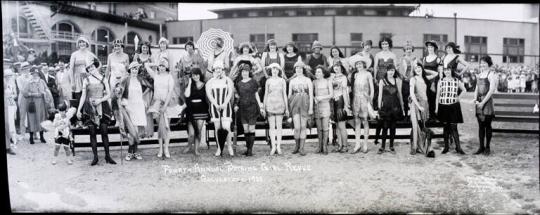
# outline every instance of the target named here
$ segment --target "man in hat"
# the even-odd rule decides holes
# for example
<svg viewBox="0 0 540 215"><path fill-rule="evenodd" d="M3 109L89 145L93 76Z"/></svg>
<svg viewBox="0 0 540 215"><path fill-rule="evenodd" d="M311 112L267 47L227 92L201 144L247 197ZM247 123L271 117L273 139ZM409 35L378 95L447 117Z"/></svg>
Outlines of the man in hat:
<svg viewBox="0 0 540 215"><path fill-rule="evenodd" d="M321 52L323 47L321 43L319 41L315 40L312 45L312 49L313 53L312 53L306 57L306 59L305 64L309 66L311 70L307 77L313 77L313 73L311 71L315 71L316 66L321 65L325 67L323 68L328 68L328 64L327 57L322 54Z"/></svg>
<svg viewBox="0 0 540 215"><path fill-rule="evenodd" d="M51 71L55 69L52 67L48 67L45 63L45 66L42 66L41 71L39 74L40 78L45 81L45 82L51 93L54 101L54 105L56 109L58 102L59 96L59 92L57 82L54 74L51 74Z"/></svg>
<svg viewBox="0 0 540 215"><path fill-rule="evenodd" d="M27 62L23 62L20 66L20 73L18 77L16 79L16 83L18 91L18 97L17 104L18 102L19 122L19 134L25 134L26 130L26 126L27 110L26 103L27 103L26 99L23 95L23 91L29 83L32 77L30 73L30 71L31 65Z"/></svg>

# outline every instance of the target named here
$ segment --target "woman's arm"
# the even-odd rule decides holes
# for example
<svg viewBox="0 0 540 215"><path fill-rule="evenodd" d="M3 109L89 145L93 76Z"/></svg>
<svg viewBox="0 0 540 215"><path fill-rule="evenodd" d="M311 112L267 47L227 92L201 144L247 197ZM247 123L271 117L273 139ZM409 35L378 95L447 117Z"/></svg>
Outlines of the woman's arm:
<svg viewBox="0 0 540 215"><path fill-rule="evenodd" d="M211 92L211 88L209 88L213 85L212 82L214 81L210 80L205 84L205 88L206 94L208 99L211 104L211 105L216 106L217 106L217 103Z"/></svg>
<svg viewBox="0 0 540 215"><path fill-rule="evenodd" d="M268 97L268 90L265 90L265 92L263 98L263 107L266 106ZM269 80L267 80L265 84L265 89L268 89L269 87ZM257 95L256 97L258 97Z"/></svg>
<svg viewBox="0 0 540 215"><path fill-rule="evenodd" d="M100 100L100 103L106 101L108 101L111 97L111 92L109 84L105 83L104 86L105 84L105 93L104 97ZM126 90L128 89L123 89Z"/></svg>
<svg viewBox="0 0 540 215"><path fill-rule="evenodd" d="M283 91L283 98L284 100L286 113L289 113L289 109L288 104L286 88L286 81L283 79L281 79ZM268 89L267 87L266 89Z"/></svg>
<svg viewBox="0 0 540 215"><path fill-rule="evenodd" d="M309 106L308 113L311 114L313 113L313 85L310 79L307 84L308 84L309 100Z"/></svg>
<svg viewBox="0 0 540 215"><path fill-rule="evenodd" d="M265 65L267 52L263 52L261 59L261 65L265 66L269 66L267 65Z"/></svg>
<svg viewBox="0 0 540 215"><path fill-rule="evenodd" d="M438 113L438 110L440 95L441 81L439 81L437 85L436 95L436 99L435 103L436 107L435 109L435 113Z"/></svg>
<svg viewBox="0 0 540 215"><path fill-rule="evenodd" d="M434 72L433 73L427 74L426 73L426 77L428 80L432 80L438 76L438 73Z"/></svg>
<svg viewBox="0 0 540 215"><path fill-rule="evenodd" d="M374 64L373 62L374 67L373 67L374 69L374 73L372 74L376 75L378 71L378 63L377 63L379 58L379 54L380 52L376 54L374 58Z"/></svg>
<svg viewBox="0 0 540 215"><path fill-rule="evenodd" d="M415 92L415 88L416 78L411 78L410 81L410 89L409 89L411 100L418 109L421 109L421 107L417 100L416 96L414 92Z"/></svg>
<svg viewBox="0 0 540 215"><path fill-rule="evenodd" d="M382 100L383 88L383 84L384 86L383 80L380 80L379 83L378 99L378 104L379 110L381 109L382 105Z"/></svg>
<svg viewBox="0 0 540 215"><path fill-rule="evenodd" d="M277 51L278 56L280 59L280 65L283 70L284 66L285 62L284 63L285 59L284 61L284 55L278 52Z"/></svg>
<svg viewBox="0 0 540 215"><path fill-rule="evenodd" d="M467 71L470 66L470 64L463 59L462 56L458 56L458 62L465 66L465 68L463 68L461 73L459 73L460 77L465 71Z"/></svg>
<svg viewBox="0 0 540 215"><path fill-rule="evenodd" d="M342 93L344 100L345 109L348 110L350 110L350 104L348 90L347 79L345 78L346 79L342 79L342 83L341 83L343 87L342 88Z"/></svg>
<svg viewBox="0 0 540 215"><path fill-rule="evenodd" d="M191 91L192 79L190 78L188 82L188 84L186 88L185 87L184 95L186 99L190 97L191 93Z"/></svg>
<svg viewBox="0 0 540 215"><path fill-rule="evenodd" d="M231 101L232 97L233 97L233 93L232 92L236 91L234 89L233 81L230 78L226 77L224 78L228 79L227 83L229 90L230 94L229 92L226 98L225 97L225 102L223 103L224 105Z"/></svg>
<svg viewBox="0 0 540 215"><path fill-rule="evenodd" d="M374 95L374 91L373 76L372 77L371 73L367 72L368 78L369 87L370 93L370 98L369 102L371 103L373 101Z"/></svg>
<svg viewBox="0 0 540 215"><path fill-rule="evenodd" d="M74 67L75 57L75 53L73 53L70 58L68 73L69 78L72 88L72 90L75 90L75 85L73 85L74 75Z"/></svg>
<svg viewBox="0 0 540 215"><path fill-rule="evenodd" d="M111 71L111 56L109 55L107 59L107 68L106 68L104 76L106 77L110 77Z"/></svg>
<svg viewBox="0 0 540 215"><path fill-rule="evenodd" d="M145 63L144 64L145 68L148 74L153 78L155 78L156 72L157 71L154 71L151 67L151 65L155 65L152 63L147 63L149 62Z"/></svg>
<svg viewBox="0 0 540 215"><path fill-rule="evenodd" d="M292 86L293 80L292 78L290 82L289 82L288 97L291 97L292 93Z"/></svg>
<svg viewBox="0 0 540 215"><path fill-rule="evenodd" d="M398 99L400 103L402 112L403 112L403 115L406 115L404 108L404 104L402 94L402 81L399 77L398 79L397 77L396 82L398 94Z"/></svg>

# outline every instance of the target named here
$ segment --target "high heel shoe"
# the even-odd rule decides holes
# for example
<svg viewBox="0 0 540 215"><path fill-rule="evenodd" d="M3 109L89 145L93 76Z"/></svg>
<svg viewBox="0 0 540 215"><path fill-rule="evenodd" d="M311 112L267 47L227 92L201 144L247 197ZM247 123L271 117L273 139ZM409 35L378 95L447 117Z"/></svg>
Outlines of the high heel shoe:
<svg viewBox="0 0 540 215"><path fill-rule="evenodd" d="M99 158L95 157L94 158L90 165L93 166L97 164L98 163L98 159Z"/></svg>
<svg viewBox="0 0 540 215"><path fill-rule="evenodd" d="M116 163L110 156L106 156L105 158L106 162L107 163L115 165Z"/></svg>

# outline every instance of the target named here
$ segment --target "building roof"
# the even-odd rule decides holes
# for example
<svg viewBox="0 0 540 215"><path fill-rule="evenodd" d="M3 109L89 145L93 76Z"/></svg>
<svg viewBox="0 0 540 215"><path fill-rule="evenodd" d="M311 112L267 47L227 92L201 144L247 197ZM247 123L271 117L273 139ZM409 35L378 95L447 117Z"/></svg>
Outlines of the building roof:
<svg viewBox="0 0 540 215"><path fill-rule="evenodd" d="M250 5L248 4L244 6L240 6L232 8L227 8L208 10L215 13L231 11L250 10L255 10L276 9L314 9L345 8L399 8L415 10L420 4L290 4L270 5L260 6L260 4L254 4Z"/></svg>
<svg viewBox="0 0 540 215"><path fill-rule="evenodd" d="M127 22L129 26L137 27L157 31L159 31L159 25L157 24L147 22L128 18L121 16L111 14L74 6L60 2L53 3L39 2L39 4L50 4L51 9L54 13L55 10L58 13L73 15L81 17L99 20L119 24L123 24Z"/></svg>

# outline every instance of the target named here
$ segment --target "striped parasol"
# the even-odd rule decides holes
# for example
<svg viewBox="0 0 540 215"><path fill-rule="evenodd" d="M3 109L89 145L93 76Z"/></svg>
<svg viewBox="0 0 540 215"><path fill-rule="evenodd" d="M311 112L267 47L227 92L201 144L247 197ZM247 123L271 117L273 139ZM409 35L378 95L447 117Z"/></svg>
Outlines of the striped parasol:
<svg viewBox="0 0 540 215"><path fill-rule="evenodd" d="M229 32L226 32L221 29L210 28L206 31L202 33L196 44L197 50L198 48L203 58L207 58L212 55L216 47L216 44L220 37L223 42L223 50L227 53L233 50L234 41Z"/></svg>

